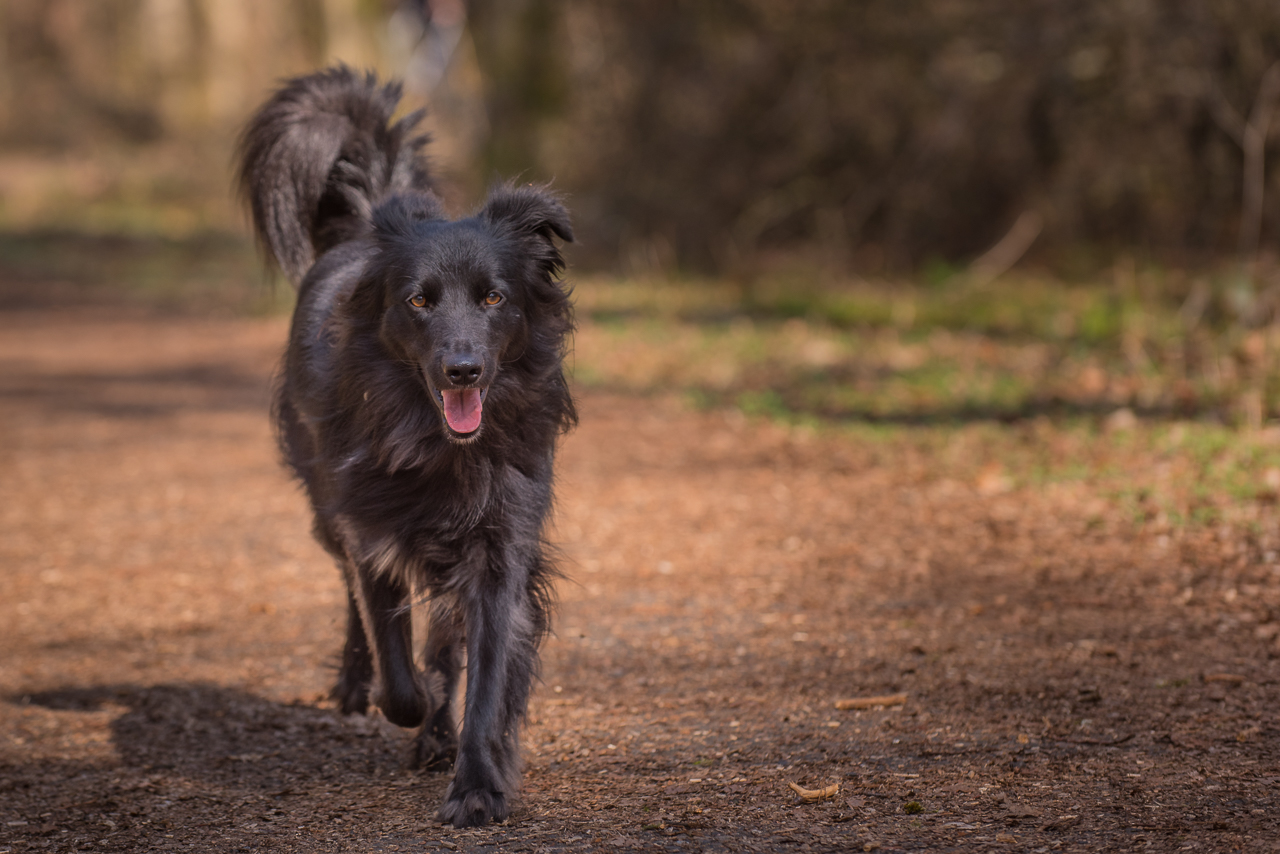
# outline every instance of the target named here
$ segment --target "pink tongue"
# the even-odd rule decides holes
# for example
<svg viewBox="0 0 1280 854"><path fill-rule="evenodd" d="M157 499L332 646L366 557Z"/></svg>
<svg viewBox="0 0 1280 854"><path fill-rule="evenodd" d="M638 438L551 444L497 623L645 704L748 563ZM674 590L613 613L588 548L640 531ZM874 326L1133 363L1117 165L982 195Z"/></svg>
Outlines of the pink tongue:
<svg viewBox="0 0 1280 854"><path fill-rule="evenodd" d="M479 389L469 388L458 390L442 390L445 418L449 426L457 433L464 434L474 432L480 425L482 418L482 408L481 393Z"/></svg>

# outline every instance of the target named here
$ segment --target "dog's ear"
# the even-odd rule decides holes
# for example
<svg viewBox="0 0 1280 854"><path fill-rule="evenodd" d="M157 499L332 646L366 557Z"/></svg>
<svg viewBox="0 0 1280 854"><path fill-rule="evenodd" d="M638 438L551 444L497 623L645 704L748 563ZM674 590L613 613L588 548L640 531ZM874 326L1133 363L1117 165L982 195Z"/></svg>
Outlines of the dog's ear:
<svg viewBox="0 0 1280 854"><path fill-rule="evenodd" d="M495 228L500 229L525 242L535 261L550 275L564 268L563 258L553 238L557 237L566 242L573 242L573 235L569 213L558 196L545 186L526 185L518 187L508 184L493 190L480 214L481 218Z"/></svg>
<svg viewBox="0 0 1280 854"><path fill-rule="evenodd" d="M414 225L423 221L445 219L445 214L439 202L433 195L422 193L394 195L374 209L372 218L375 234L391 236L407 236L412 234Z"/></svg>

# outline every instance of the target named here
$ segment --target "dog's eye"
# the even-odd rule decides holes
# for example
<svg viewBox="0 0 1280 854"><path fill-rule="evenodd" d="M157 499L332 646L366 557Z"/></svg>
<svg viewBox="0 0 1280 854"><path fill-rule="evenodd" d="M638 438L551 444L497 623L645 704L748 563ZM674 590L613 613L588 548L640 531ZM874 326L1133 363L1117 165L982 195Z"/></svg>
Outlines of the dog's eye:
<svg viewBox="0 0 1280 854"><path fill-rule="evenodd" d="M416 308L422 308L426 306L426 299L424 295L420 294L415 294L409 298L408 302Z"/></svg>
<svg viewBox="0 0 1280 854"><path fill-rule="evenodd" d="M485 304L491 306L497 305L503 301L503 297L498 291L490 291L485 299Z"/></svg>

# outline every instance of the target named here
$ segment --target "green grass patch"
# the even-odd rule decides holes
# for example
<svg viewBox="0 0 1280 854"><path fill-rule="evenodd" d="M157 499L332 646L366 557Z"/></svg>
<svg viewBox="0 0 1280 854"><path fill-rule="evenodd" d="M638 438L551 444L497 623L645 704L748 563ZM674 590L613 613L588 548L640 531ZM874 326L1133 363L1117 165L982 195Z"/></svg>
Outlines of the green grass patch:
<svg viewBox="0 0 1280 854"><path fill-rule="evenodd" d="M1209 300L1198 318L1186 316L1182 297L1167 281L1121 287L1109 282L1067 284L1038 278L981 285L953 277L930 287L856 284L784 293L761 285L746 289L724 283L588 280L578 283L580 328L575 341L574 380L580 387L629 394L677 394L699 410L735 409L750 417L843 435L891 461L913 452L927 458L931 477L975 481L984 465L1003 466L993 483L1036 490L1085 483L1125 520L1159 529L1244 523L1280 490L1280 381L1280 334L1273 328L1251 328Z"/></svg>

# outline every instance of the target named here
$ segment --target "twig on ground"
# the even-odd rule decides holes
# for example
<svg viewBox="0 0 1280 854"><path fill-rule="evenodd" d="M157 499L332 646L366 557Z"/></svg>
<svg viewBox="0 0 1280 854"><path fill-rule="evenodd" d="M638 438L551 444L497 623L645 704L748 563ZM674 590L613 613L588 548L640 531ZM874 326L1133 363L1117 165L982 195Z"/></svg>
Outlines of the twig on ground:
<svg viewBox="0 0 1280 854"><path fill-rule="evenodd" d="M1094 746L1114 746L1122 744L1134 738L1134 734L1130 733L1111 740L1093 739L1084 738L1076 739L1048 739L1058 743Z"/></svg>
<svg viewBox="0 0 1280 854"><path fill-rule="evenodd" d="M904 705L908 696L904 693L897 694L835 700L835 709L842 710L869 709L879 706L884 707Z"/></svg>
<svg viewBox="0 0 1280 854"><path fill-rule="evenodd" d="M788 786L800 796L805 802L816 802L833 798L840 791L840 784L837 782L819 789L808 789L801 786L794 782L788 782Z"/></svg>

